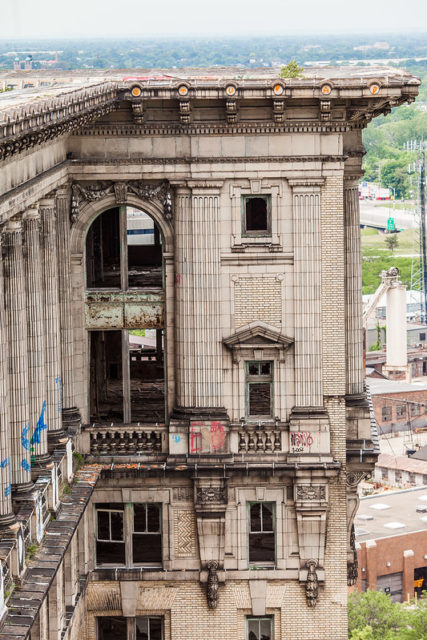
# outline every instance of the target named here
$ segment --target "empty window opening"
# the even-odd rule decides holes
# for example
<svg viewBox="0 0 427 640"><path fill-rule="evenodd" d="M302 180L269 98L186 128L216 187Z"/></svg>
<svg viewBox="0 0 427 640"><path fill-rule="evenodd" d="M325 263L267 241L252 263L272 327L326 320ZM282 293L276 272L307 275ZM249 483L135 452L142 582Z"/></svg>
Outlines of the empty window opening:
<svg viewBox="0 0 427 640"><path fill-rule="evenodd" d="M123 422L123 378L122 355L122 331L117 331L89 331L91 360L90 364L90 376L91 380L90 389L91 419L98 421Z"/></svg>
<svg viewBox="0 0 427 640"><path fill-rule="evenodd" d="M98 640L127 640L128 637L127 632L127 619L124 617L98 617L98 632L97 636Z"/></svg>
<svg viewBox="0 0 427 640"><path fill-rule="evenodd" d="M128 207L126 212L127 220L127 243L128 265L128 283L129 287L162 287L162 257L161 236L158 228L155 224L150 216L139 210Z"/></svg>
<svg viewBox="0 0 427 640"><path fill-rule="evenodd" d="M267 196L257 196L253 197L247 196L244 199L244 226L243 233L249 235L266 235L270 233L271 229L269 208L269 200Z"/></svg>
<svg viewBox="0 0 427 640"><path fill-rule="evenodd" d="M275 565L275 540L274 517L274 507L273 503L259 503L251 503L249 510L249 564Z"/></svg>
<svg viewBox="0 0 427 640"><path fill-rule="evenodd" d="M163 330L144 329L146 330L129 331L128 339L129 359L130 391L130 413L132 422L164 422L165 416L165 387Z"/></svg>
<svg viewBox="0 0 427 640"><path fill-rule="evenodd" d="M132 207L121 206L104 212L97 217L89 228L86 240L86 256L87 288L117 288L124 290L131 288L162 287L162 246L160 230L151 217L146 213Z"/></svg>
<svg viewBox="0 0 427 640"><path fill-rule="evenodd" d="M96 553L97 564L124 565L126 561L126 553L124 531L124 504L115 504L113 509L110 504L96 504L97 528Z"/></svg>
<svg viewBox="0 0 427 640"><path fill-rule="evenodd" d="M163 618L158 616L137 616L136 618L114 617L97 617L97 640L163 640L164 636L164 629Z"/></svg>
<svg viewBox="0 0 427 640"><path fill-rule="evenodd" d="M272 640L272 617L261 617L257 618L247 616L247 631L246 640Z"/></svg>
<svg viewBox="0 0 427 640"><path fill-rule="evenodd" d="M86 254L87 286L90 288L121 288L120 259L120 232L119 209L115 208L104 212L97 217L89 229L86 240Z"/></svg>
<svg viewBox="0 0 427 640"><path fill-rule="evenodd" d="M137 503L133 505L134 510L132 543L133 549L133 563L138 564L144 564L144 566L161 565L162 561L162 546L161 523L161 508L159 504L144 503L140 504Z"/></svg>
<svg viewBox="0 0 427 640"><path fill-rule="evenodd" d="M254 418L270 418L273 413L273 363L270 361L246 362L246 386L247 416Z"/></svg>
<svg viewBox="0 0 427 640"><path fill-rule="evenodd" d="M165 382L163 330L140 329L129 331L90 331L90 405L92 422L129 423L153 423L163 424L165 420Z"/></svg>
<svg viewBox="0 0 427 640"><path fill-rule="evenodd" d="M385 421L391 421L392 417L392 407L390 406L386 406L382 407L382 420Z"/></svg>

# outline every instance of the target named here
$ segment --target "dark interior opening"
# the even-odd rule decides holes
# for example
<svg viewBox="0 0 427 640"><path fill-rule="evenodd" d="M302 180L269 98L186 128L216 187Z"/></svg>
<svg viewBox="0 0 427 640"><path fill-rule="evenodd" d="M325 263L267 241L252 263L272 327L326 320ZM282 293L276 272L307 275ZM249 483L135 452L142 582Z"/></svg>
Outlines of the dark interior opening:
<svg viewBox="0 0 427 640"><path fill-rule="evenodd" d="M250 506L250 522L249 545L249 563L260 563L265 562L270 564L275 562L275 540L273 514L273 507L271 503L255 503Z"/></svg>
<svg viewBox="0 0 427 640"><path fill-rule="evenodd" d="M98 632L97 636L98 640L127 640L127 619L124 617L98 617Z"/></svg>
<svg viewBox="0 0 427 640"><path fill-rule="evenodd" d="M267 198L255 197L246 199L246 232L268 232L269 230L267 202Z"/></svg>
<svg viewBox="0 0 427 640"><path fill-rule="evenodd" d="M129 357L130 379L130 409L132 422L165 423L165 384L164 361L163 330L146 330L129 331ZM137 335L144 332L143 336Z"/></svg>
<svg viewBox="0 0 427 640"><path fill-rule="evenodd" d="M123 504L106 505L98 504L96 512L97 516L97 525L96 556L97 564L107 564L120 565L126 563L124 531L124 511Z"/></svg>
<svg viewBox="0 0 427 640"><path fill-rule="evenodd" d="M160 505L148 503L142 504L135 503L134 508L133 549L133 562L146 565L162 564L162 557L161 514Z"/></svg>
<svg viewBox="0 0 427 640"><path fill-rule="evenodd" d="M140 617L136 616L136 640L162 640L162 632L163 622L161 618L157 617Z"/></svg>
<svg viewBox="0 0 427 640"><path fill-rule="evenodd" d="M90 341L90 412L92 421L100 421L123 422L123 391L122 368L122 331L117 331L89 331Z"/></svg>
<svg viewBox="0 0 427 640"><path fill-rule="evenodd" d="M96 218L89 229L86 240L86 254L87 286L90 288L120 288L121 281L120 268L120 232L119 209L115 208L104 212Z"/></svg>
<svg viewBox="0 0 427 640"><path fill-rule="evenodd" d="M162 287L162 257L161 236L158 228L150 216L142 211L128 207L126 215L127 217L127 239L128 261L128 281L129 287Z"/></svg>

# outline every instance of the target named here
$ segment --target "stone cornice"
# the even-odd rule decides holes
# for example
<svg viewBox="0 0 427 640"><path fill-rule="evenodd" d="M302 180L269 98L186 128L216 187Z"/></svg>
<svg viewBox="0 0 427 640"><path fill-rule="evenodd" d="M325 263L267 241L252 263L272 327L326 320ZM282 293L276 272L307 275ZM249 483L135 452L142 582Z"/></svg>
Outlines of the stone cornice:
<svg viewBox="0 0 427 640"><path fill-rule="evenodd" d="M283 155L279 156L247 156L217 157L213 156L207 157L168 157L164 158L148 157L101 159L75 159L71 160L70 169L70 173L78 171L78 167L102 165L112 165L117 166L124 165L129 166L134 165L169 165L192 164L213 164L218 163L222 164L237 163L281 163L279 164L298 162L306 163L310 162L319 163L341 163L347 159L347 155L306 155L290 156Z"/></svg>
<svg viewBox="0 0 427 640"><path fill-rule="evenodd" d="M344 133L352 129L353 125L343 121L320 122L315 120L305 121L293 121L289 120L280 125L273 122L247 122L236 124L200 122L185 125L178 123L158 124L154 123L141 126L129 125L120 125L94 124L74 133L79 136L118 136L147 136L154 135L158 136L167 135L175 136L180 135L228 135L233 136L237 135L260 134L303 133Z"/></svg>
<svg viewBox="0 0 427 640"><path fill-rule="evenodd" d="M109 113L117 108L116 87L115 83L105 83L101 85L77 91L45 101L31 103L23 107L5 110L0 113L0 161L16 154L65 134L68 134Z"/></svg>

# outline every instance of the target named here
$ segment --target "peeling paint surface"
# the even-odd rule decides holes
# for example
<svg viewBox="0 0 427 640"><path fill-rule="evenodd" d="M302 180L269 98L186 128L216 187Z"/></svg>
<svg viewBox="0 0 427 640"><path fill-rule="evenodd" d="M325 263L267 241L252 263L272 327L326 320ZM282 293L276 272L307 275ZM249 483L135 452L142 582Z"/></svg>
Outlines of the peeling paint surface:
<svg viewBox="0 0 427 640"><path fill-rule="evenodd" d="M124 329L145 328L160 329L164 327L165 306L163 290L148 292L89 292L86 296L85 313L86 329Z"/></svg>

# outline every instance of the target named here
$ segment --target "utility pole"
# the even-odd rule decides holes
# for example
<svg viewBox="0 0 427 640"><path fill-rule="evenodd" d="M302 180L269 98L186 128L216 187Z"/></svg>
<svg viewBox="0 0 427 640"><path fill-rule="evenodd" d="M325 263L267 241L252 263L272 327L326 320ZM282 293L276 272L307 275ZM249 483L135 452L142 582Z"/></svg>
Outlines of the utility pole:
<svg viewBox="0 0 427 640"><path fill-rule="evenodd" d="M421 144L420 185L420 207L421 229L422 266L423 297L423 321L426 322L427 318L427 266L426 235L425 202L425 144L423 141Z"/></svg>

